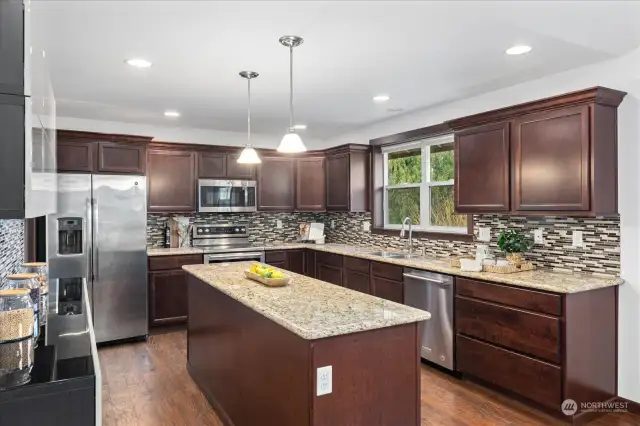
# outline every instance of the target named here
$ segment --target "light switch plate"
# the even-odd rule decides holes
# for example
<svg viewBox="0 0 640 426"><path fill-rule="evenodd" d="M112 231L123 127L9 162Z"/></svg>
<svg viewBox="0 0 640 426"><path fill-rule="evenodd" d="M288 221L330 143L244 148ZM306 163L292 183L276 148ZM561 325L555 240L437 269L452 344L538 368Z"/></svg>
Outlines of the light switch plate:
<svg viewBox="0 0 640 426"><path fill-rule="evenodd" d="M582 231L573 231L572 236L573 243L573 247L583 247L583 240Z"/></svg>
<svg viewBox="0 0 640 426"><path fill-rule="evenodd" d="M283 227L282 220L276 220L276 228L281 228Z"/></svg>
<svg viewBox="0 0 640 426"><path fill-rule="evenodd" d="M331 228L334 229L335 227L335 220L331 220Z"/></svg>
<svg viewBox="0 0 640 426"><path fill-rule="evenodd" d="M538 229L534 230L534 243L539 244L544 244L543 231L542 227Z"/></svg>
<svg viewBox="0 0 640 426"><path fill-rule="evenodd" d="M364 221L363 224L363 230L366 231L370 231L371 223L368 221Z"/></svg>
<svg viewBox="0 0 640 426"><path fill-rule="evenodd" d="M480 241L489 242L490 240L490 228L486 227L480 227L479 230L478 240Z"/></svg>
<svg viewBox="0 0 640 426"><path fill-rule="evenodd" d="M325 366L317 369L317 396L325 395L332 393L332 366Z"/></svg>

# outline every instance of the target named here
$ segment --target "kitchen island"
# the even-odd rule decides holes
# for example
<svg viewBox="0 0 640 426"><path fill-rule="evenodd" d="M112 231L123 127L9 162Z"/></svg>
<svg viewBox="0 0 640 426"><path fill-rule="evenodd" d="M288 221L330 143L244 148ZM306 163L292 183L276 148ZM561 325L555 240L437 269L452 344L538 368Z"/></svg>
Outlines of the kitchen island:
<svg viewBox="0 0 640 426"><path fill-rule="evenodd" d="M430 319L429 313L290 272L291 284L281 288L269 288L245 278L243 271L250 268L251 261L227 264L183 266L188 275L188 371L226 426L384 426L391 425L418 426L420 422L420 365L418 330L419 322Z"/></svg>

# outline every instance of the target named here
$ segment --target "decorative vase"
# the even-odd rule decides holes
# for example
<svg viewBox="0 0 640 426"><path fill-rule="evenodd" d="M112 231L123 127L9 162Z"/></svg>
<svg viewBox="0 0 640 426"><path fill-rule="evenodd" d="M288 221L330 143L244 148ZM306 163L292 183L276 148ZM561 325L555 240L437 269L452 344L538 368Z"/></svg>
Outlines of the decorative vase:
<svg viewBox="0 0 640 426"><path fill-rule="evenodd" d="M507 260L512 264L518 266L524 263L523 253L517 252L515 253L508 253L506 256Z"/></svg>

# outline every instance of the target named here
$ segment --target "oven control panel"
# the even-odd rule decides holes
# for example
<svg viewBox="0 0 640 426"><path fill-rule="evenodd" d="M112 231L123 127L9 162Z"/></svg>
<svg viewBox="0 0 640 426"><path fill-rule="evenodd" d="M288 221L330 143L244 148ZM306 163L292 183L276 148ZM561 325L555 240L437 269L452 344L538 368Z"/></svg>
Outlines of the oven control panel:
<svg viewBox="0 0 640 426"><path fill-rule="evenodd" d="M227 237L244 237L248 236L248 228L244 225L194 225L192 232L193 234L193 238L204 238Z"/></svg>

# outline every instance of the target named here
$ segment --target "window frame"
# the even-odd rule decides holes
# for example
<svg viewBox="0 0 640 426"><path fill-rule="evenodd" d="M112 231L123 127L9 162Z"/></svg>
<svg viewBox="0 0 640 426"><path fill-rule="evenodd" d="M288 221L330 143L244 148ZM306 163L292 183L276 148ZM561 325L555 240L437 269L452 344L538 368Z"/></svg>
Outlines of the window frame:
<svg viewBox="0 0 640 426"><path fill-rule="evenodd" d="M433 137L429 137L381 148L383 172L382 179L382 198L383 230L401 230L402 224L389 224L388 194L389 190L409 188L420 188L420 224L413 224L413 230L431 233L458 235L469 235L469 219L466 226L458 227L431 225L431 188L441 186L449 186L454 187L454 178L446 181L431 181L430 162L431 158L430 151L431 146L450 143L454 144L454 136L451 132ZM420 148L421 158L421 183L388 185L388 155L391 153L410 150Z"/></svg>

